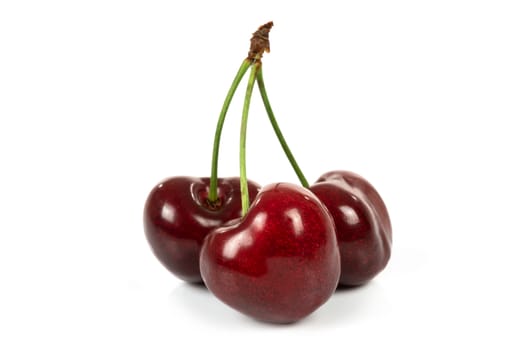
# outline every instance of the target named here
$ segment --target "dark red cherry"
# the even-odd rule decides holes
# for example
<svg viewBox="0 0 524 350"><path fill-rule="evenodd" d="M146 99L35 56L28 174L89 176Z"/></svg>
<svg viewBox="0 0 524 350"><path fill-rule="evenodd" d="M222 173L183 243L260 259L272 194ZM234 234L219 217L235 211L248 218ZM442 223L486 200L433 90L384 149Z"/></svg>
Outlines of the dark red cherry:
<svg viewBox="0 0 524 350"><path fill-rule="evenodd" d="M239 178L218 178L218 201L212 204L208 200L210 178L186 177L180 176L166 179L152 189L147 199L144 210L144 228L147 239L155 255L166 268L179 278L189 282L201 282L199 267L199 255L201 246L205 237L210 231L226 222L241 216L241 198ZM248 181L250 199L254 199L260 187L257 183Z"/></svg>
<svg viewBox="0 0 524 350"><path fill-rule="evenodd" d="M260 192L244 217L216 229L207 236L201 251L200 264L203 279L206 285L221 301L239 311L256 319L268 322L287 323L296 321L310 314L327 301L336 288L340 273L340 260L333 220L323 204L308 190L291 184L279 183L266 186Z"/></svg>
<svg viewBox="0 0 524 350"><path fill-rule="evenodd" d="M385 204L376 190L368 181L354 173L346 171L332 171L323 175L309 188L325 205L334 219L341 258L341 273L340 284L352 286L363 284L370 280L386 267L391 255L392 231L390 219Z"/></svg>

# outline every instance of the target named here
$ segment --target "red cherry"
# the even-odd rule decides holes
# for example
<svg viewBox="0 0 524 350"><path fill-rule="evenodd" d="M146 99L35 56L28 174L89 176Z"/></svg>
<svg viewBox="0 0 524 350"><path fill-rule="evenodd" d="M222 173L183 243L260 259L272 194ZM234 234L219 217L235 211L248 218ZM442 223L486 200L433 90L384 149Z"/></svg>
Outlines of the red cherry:
<svg viewBox="0 0 524 350"><path fill-rule="evenodd" d="M206 237L201 251L200 266L203 279L206 285L220 300L237 310L258 320L279 323L290 323L307 316L327 301L336 288L340 273L340 260L333 220L322 203L308 190L291 184L279 183L266 186L260 192L245 216L214 230Z"/></svg>
<svg viewBox="0 0 524 350"><path fill-rule="evenodd" d="M325 205L334 219L341 258L341 273L340 284L351 286L360 285L370 280L386 267L390 257L392 240L392 231L390 219L385 205L379 194L371 184L363 178L354 173L346 171L332 171L323 175L309 188Z"/></svg>
<svg viewBox="0 0 524 350"><path fill-rule="evenodd" d="M155 255L166 268L179 278L189 282L201 282L199 267L199 254L204 238L210 231L226 222L241 216L241 198L239 178L226 178L218 179L218 202L210 203L208 199L210 178L184 177L180 176L167 179L160 183L152 190L147 199L144 210L144 228L147 239ZM253 182L248 182L249 195L252 200L258 192L260 186Z"/></svg>

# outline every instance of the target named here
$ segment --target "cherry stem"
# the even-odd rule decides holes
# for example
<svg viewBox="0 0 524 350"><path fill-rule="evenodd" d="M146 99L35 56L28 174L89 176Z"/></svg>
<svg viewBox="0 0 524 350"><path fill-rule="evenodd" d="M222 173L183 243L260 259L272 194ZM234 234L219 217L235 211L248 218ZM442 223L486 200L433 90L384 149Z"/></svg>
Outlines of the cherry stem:
<svg viewBox="0 0 524 350"><path fill-rule="evenodd" d="M227 94L220 113L216 128L213 147L212 164L211 170L210 185L208 199L209 203L215 203L218 199L218 162L220 142L223 126L227 112L237 88L246 72L252 64L252 60L245 59L242 63L233 81Z"/></svg>
<svg viewBox="0 0 524 350"><path fill-rule="evenodd" d="M247 127L248 117L250 104L256 78L260 65L260 61L255 61L251 68L251 71L247 85L244 102L242 113L240 140L240 183L241 193L242 215L243 216L248 212L249 206L249 195L246 168L246 149Z"/></svg>
<svg viewBox="0 0 524 350"><path fill-rule="evenodd" d="M280 143L282 148L295 172L297 176L303 187L308 188L309 184L294 157L284 137L278 124L270 104L267 94L264 82L261 64L257 73L257 78L256 78L260 93L269 118L274 131Z"/></svg>

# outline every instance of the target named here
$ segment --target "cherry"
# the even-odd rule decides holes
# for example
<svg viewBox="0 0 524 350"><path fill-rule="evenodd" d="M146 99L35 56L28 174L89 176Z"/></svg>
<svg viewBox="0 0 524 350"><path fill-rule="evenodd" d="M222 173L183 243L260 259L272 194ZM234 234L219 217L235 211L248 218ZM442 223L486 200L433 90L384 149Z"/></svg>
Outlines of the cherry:
<svg viewBox="0 0 524 350"><path fill-rule="evenodd" d="M327 301L336 288L340 273L340 258L333 221L323 204L308 190L292 184L278 183L264 187L255 199L246 215L214 230L205 238L200 257L200 268L205 285L223 302L246 315L266 322L287 323L296 321L310 314Z"/></svg>
<svg viewBox="0 0 524 350"><path fill-rule="evenodd" d="M147 239L155 255L168 270L178 277L189 282L200 282L199 259L200 248L206 235L213 229L241 215L241 198L239 178L218 178L218 198L214 203L209 200L210 178L202 178L178 176L169 178L154 187L147 198L144 210L144 228ZM254 198L258 192L260 186L254 182L248 181L249 197Z"/></svg>
<svg viewBox="0 0 524 350"><path fill-rule="evenodd" d="M392 232L390 219L385 204L376 190L369 182L357 174L347 171L332 171L323 175L309 188L328 209L334 219L341 258L341 273L340 284L351 286L360 285L370 280L386 267L391 254Z"/></svg>

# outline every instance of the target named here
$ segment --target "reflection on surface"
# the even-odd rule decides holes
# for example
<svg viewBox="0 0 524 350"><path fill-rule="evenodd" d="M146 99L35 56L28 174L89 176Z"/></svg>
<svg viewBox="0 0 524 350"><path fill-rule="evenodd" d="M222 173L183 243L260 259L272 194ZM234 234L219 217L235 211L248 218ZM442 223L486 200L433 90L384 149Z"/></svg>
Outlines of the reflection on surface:
<svg viewBox="0 0 524 350"><path fill-rule="evenodd" d="M223 251L223 255L225 258L232 259L236 256L241 249L252 245L254 241L253 236L242 231L230 239L224 244ZM262 231L265 224L266 224L267 214L263 212L257 214L253 219L250 224L250 228L255 232Z"/></svg>
<svg viewBox="0 0 524 350"><path fill-rule="evenodd" d="M161 211L161 215L162 219L168 222L174 222L175 220L175 212L174 207L168 204L164 204L162 207Z"/></svg>
<svg viewBox="0 0 524 350"><path fill-rule="evenodd" d="M287 217L291 219L292 227L293 225L293 231L295 235L301 235L304 231L304 227L300 213L298 209L294 208L287 210L285 214Z"/></svg>
<svg viewBox="0 0 524 350"><path fill-rule="evenodd" d="M359 219L358 215L352 207L348 206L340 206L339 208L343 215L344 221L346 221L346 223L350 225L354 225L358 224L360 220Z"/></svg>
<svg viewBox="0 0 524 350"><path fill-rule="evenodd" d="M253 243L253 239L250 235L246 235L241 232L227 241L224 245L223 251L223 255L225 258L232 259L236 256L239 250L243 247L248 247Z"/></svg>
<svg viewBox="0 0 524 350"><path fill-rule="evenodd" d="M203 227L204 227L214 228L222 224L222 221L219 219L215 219L208 217L201 216L197 214L192 214L192 218L196 221Z"/></svg>

